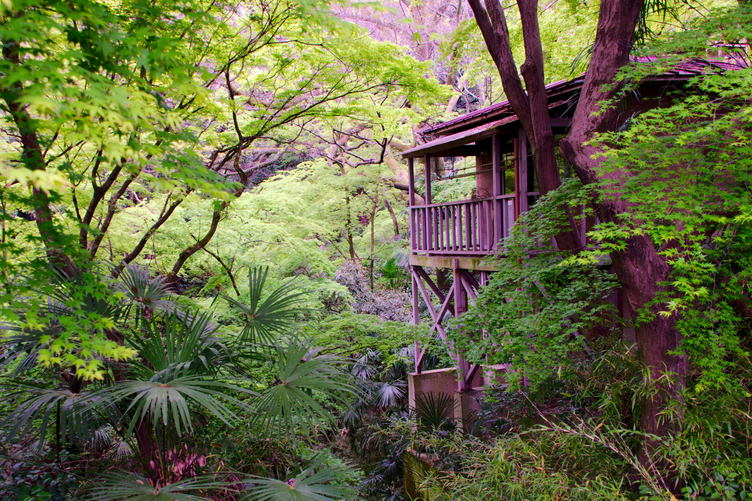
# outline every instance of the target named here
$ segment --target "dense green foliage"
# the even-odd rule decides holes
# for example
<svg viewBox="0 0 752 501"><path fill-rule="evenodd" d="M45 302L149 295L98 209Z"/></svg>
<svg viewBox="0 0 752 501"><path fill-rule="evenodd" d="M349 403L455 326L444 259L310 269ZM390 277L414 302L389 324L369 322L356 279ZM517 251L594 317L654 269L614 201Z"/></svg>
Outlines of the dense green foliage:
<svg viewBox="0 0 752 501"><path fill-rule="evenodd" d="M669 96L670 105L633 116L618 131L602 133L603 169L615 182L584 188L571 178L519 217L492 278L468 311L447 328L453 348L473 363L507 365L504 384L480 400L471 425L462 430L454 418L455 395L428 393L408 406L407 376L415 364L415 342L429 349L422 369L452 366L456 361L425 323L413 326L406 260L409 242L405 167L395 156L414 142L421 122L500 101L504 93L467 8L411 1L410 35L403 46L374 40L363 30L331 15L329 3L314 1L179 2L14 0L0 3L0 109L5 123L0 135L0 322L0 466L4 474L0 499L265 500L405 499L404 475L412 457L428 462L433 472L425 483L437 499L747 499L752 491L750 448L750 281L752 234L749 40L752 17L747 8L650 3L643 62L623 69L624 98L640 100L639 82L691 58L704 59L724 49L740 62L740 71L709 70ZM657 438L640 432L641 398L657 388L637 360L632 332L649 313L617 314L618 283L607 254L626 245L632 235L647 235L672 267L671 281L661 286L659 314L676 321L688 370L680 392L661 413L671 432ZM540 9L540 28L549 82L584 69L597 22L598 3L559 1ZM552 240L567 223L564 205L578 221L595 219L591 201L616 193L628 193L629 208L616 223L596 225L583 252L561 253ZM438 203L474 197L475 177L433 180L433 200ZM513 8L509 14L515 57L523 60L522 26ZM381 24L388 27L398 12L370 6ZM336 6L341 18L353 19L355 6ZM430 26L431 15L452 20ZM639 457L647 441L651 446L647 460Z"/></svg>

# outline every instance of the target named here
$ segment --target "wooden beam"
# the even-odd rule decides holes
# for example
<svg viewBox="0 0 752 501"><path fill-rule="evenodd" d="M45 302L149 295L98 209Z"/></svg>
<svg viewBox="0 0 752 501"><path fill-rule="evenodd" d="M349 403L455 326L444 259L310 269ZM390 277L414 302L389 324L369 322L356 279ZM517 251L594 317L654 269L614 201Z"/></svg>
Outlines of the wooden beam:
<svg viewBox="0 0 752 501"><path fill-rule="evenodd" d="M436 324L437 314L423 283L422 280L418 279L417 283L420 291L428 310L431 317L434 325Z"/></svg>
<svg viewBox="0 0 752 501"><path fill-rule="evenodd" d="M409 257L411 266L452 269L454 260L459 261L459 267L466 270L471 270L498 271L498 268L492 264L486 264L485 260L485 256L472 257L468 256L453 257L447 256L425 256L413 254ZM463 228L458 228L459 232Z"/></svg>
<svg viewBox="0 0 752 501"><path fill-rule="evenodd" d="M433 153L435 157L457 157L476 156L484 151L482 149L477 147L471 146L458 146L448 149L439 151Z"/></svg>
<svg viewBox="0 0 752 501"><path fill-rule="evenodd" d="M413 321L414 325L418 325L420 323L419 302L417 286L416 282L418 279L415 275L414 271L411 266L411 278L412 300L412 305ZM422 358L419 358L420 348L418 341L414 341L415 357L415 373L421 374Z"/></svg>
<svg viewBox="0 0 752 501"><path fill-rule="evenodd" d="M454 291L450 290L446 298L439 311L439 317L442 318L447 312L449 308L450 303L454 296Z"/></svg>
<svg viewBox="0 0 752 501"><path fill-rule="evenodd" d="M464 287L465 292L471 304L475 307L476 301L476 295L470 282L464 274L459 276Z"/></svg>
<svg viewBox="0 0 752 501"><path fill-rule="evenodd" d="M470 369L467 374L464 378L464 384L465 388L472 388L472 381L474 378L477 372L481 366L478 364L474 364Z"/></svg>
<svg viewBox="0 0 752 501"><path fill-rule="evenodd" d="M466 269L463 269L463 276L467 277L467 278L472 286L477 290L481 289L480 288L480 285L473 275Z"/></svg>
<svg viewBox="0 0 752 501"><path fill-rule="evenodd" d="M419 270L423 274L417 273L416 280L417 284L433 322L432 325L432 330L437 331L442 339L446 341L447 337L446 333L441 323L441 318L434 307L429 295L420 277L427 277L427 274L419 267L413 268L417 271ZM431 284L430 278L427 279ZM442 300L444 299L442 294Z"/></svg>
<svg viewBox="0 0 752 501"><path fill-rule="evenodd" d="M414 266L415 272L427 283L439 300L443 303L445 299L445 296L435 283L432 280L422 267L418 266Z"/></svg>

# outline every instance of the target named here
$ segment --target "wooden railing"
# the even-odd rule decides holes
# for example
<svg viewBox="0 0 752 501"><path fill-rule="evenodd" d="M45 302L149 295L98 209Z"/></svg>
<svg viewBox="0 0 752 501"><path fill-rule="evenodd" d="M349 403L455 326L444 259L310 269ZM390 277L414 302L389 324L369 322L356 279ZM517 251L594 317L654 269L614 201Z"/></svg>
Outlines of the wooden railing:
<svg viewBox="0 0 752 501"><path fill-rule="evenodd" d="M493 253L499 240L508 236L516 218L515 209L515 195L511 194L493 198L479 199L437 204L414 206L410 208L411 245L412 253L419 254L452 255L484 255Z"/></svg>

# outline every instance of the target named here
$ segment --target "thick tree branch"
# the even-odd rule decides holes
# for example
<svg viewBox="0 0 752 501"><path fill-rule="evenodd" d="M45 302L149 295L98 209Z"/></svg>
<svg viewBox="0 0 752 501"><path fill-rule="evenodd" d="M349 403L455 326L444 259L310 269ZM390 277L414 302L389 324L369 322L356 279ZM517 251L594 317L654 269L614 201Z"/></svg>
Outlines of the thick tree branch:
<svg viewBox="0 0 752 501"><path fill-rule="evenodd" d="M134 261L140 254L152 236L170 217L174 211L183 201L185 197L182 197L174 201L168 206L170 197L168 196L159 218L155 221L139 241L132 251L124 257L115 269L113 269L112 276L117 277L126 265Z"/></svg>
<svg viewBox="0 0 752 501"><path fill-rule="evenodd" d="M510 45L510 38L505 16L499 0L486 0L487 11L483 7L480 0L468 0L487 46L501 77L503 89L510 103L526 131L530 134L533 128L528 97L522 85ZM531 141L535 139L532 135Z"/></svg>
<svg viewBox="0 0 752 501"><path fill-rule="evenodd" d="M222 212L226 209L229 204L228 202L223 202L220 209L213 211L212 218L209 228L204 236L193 244L181 252L176 261L171 271L166 277L168 281L173 283L177 281L177 276L187 260L200 250L204 249L216 232L220 221Z"/></svg>
<svg viewBox="0 0 752 501"><path fill-rule="evenodd" d="M94 259L110 225L117 211L117 203L127 191L130 185L138 176L141 172L135 172L125 179L123 183L116 193L111 195L108 204L107 213L106 213L103 221L101 222L96 230L96 236L92 242L89 250L90 258Z"/></svg>

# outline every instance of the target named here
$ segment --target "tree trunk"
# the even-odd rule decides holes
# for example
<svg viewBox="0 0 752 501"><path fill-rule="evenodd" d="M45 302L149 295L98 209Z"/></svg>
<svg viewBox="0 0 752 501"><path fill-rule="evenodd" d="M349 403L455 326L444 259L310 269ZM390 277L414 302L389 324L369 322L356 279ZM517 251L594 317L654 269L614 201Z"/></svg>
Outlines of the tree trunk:
<svg viewBox="0 0 752 501"><path fill-rule="evenodd" d="M520 122L527 133L531 145L540 194L543 195L558 188L561 182L558 170L548 107L548 99L545 88L543 55L537 16L537 0L517 0L521 17L526 55L526 59L520 69L525 81L527 92L523 86L513 57L505 15L499 0L486 0L487 11L482 6L479 0L469 0L479 27L501 77L503 89ZM563 250L580 250L583 246L572 215L566 207L570 230L561 232L556 238L557 246Z"/></svg>
<svg viewBox="0 0 752 501"><path fill-rule="evenodd" d="M390 202L389 202L386 190L382 190L382 194L384 198L385 207L386 207L389 213L393 223L394 235L395 239L399 238L400 232L399 223L394 210Z"/></svg>
<svg viewBox="0 0 752 501"><path fill-rule="evenodd" d="M633 312L642 311L649 307L652 319L637 326L638 359L645 368L653 384L654 394L642 397L640 428L644 433L660 436L669 431L671 423L659 423L659 415L669 400L676 397L683 386L686 373L686 359L669 354L679 348L681 338L675 327L673 318L665 318L658 314L657 306L649 306L663 288L659 284L669 280L670 267L664 258L658 254L654 245L647 236L634 236L628 240L626 250L610 254L615 271ZM630 174L626 172L604 173L596 156L599 151L588 143L597 133L612 130L618 126L618 105L602 111L600 103L615 97L619 89L613 82L619 69L629 63L629 54L633 43L634 31L642 6L642 0L617 0L601 4L595 45L573 120L571 132L561 143L562 154L569 161L584 184L594 183L608 179L622 179ZM596 205L601 222L618 222L618 216L629 208L627 203L617 197ZM640 452L641 464L648 465L654 444L647 440ZM677 379L667 382L663 374L674 374Z"/></svg>
<svg viewBox="0 0 752 501"><path fill-rule="evenodd" d="M594 48L572 124L571 133L561 143L562 154L572 164L583 184L594 183L608 178L617 179L626 176L624 172L605 174L599 169L600 161L593 156L599 151L587 144L597 133L612 130L617 126L618 108L600 110L600 103L616 96L618 89L613 84L617 71L628 62L634 39L634 33L644 0L604 0L601 4ZM527 57L521 69L526 84L527 94L522 87L511 52L504 13L498 0L486 0L486 11L478 0L469 0L479 26L501 76L505 92L521 123L529 136L534 155L541 193L555 189L559 183L543 76L542 46L538 29L536 0L518 0ZM651 306L652 319L637 327L638 356L654 383L655 395L643 397L640 429L648 434L663 435L668 425L659 423L659 413L682 386L686 362L668 353L678 348L680 341L673 319L658 316L656 306ZM643 236L630 238L626 250L611 255L616 274L633 311L643 311L655 298L660 289L659 283L668 280L670 268L649 239ZM602 222L615 222L619 214L628 209L628 205L618 199L596 205ZM581 245L568 236L556 237L561 249L576 249ZM647 442L640 452L640 460L647 465L654 444ZM667 372L678 375L678 379L670 383L660 376Z"/></svg>
<svg viewBox="0 0 752 501"><path fill-rule="evenodd" d="M22 150L21 157L24 167L30 170L46 171L46 163L33 120L26 107L22 104L21 100L24 90L22 82L17 81L8 86L0 85L0 96L5 102L8 110L18 130L21 142ZM78 273L78 269L71 259L59 245L62 241L54 224L49 197L44 191L34 187L32 191L32 200L37 228L44 243L47 257L50 263L57 267L65 276L73 276ZM23 65L19 53L19 43L14 40L3 40L2 54L4 58L19 67Z"/></svg>

